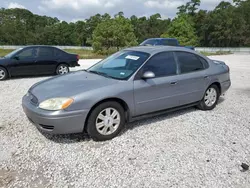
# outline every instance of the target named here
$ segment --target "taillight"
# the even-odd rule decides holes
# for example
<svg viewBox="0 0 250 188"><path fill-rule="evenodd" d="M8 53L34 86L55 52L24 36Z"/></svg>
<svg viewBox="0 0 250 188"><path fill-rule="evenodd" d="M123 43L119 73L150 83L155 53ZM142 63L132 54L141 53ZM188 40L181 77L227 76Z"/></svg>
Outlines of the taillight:
<svg viewBox="0 0 250 188"><path fill-rule="evenodd" d="M77 54L77 60L81 59L80 58L79 54L78 56Z"/></svg>

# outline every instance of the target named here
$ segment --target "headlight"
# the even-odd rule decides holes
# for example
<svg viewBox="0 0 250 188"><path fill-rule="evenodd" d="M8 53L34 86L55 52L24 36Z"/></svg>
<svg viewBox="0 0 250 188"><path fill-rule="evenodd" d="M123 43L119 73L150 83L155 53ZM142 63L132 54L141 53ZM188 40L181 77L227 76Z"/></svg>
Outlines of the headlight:
<svg viewBox="0 0 250 188"><path fill-rule="evenodd" d="M65 109L70 106L73 102L73 99L69 98L53 98L46 100L39 104L39 108L46 110L56 111L59 110Z"/></svg>

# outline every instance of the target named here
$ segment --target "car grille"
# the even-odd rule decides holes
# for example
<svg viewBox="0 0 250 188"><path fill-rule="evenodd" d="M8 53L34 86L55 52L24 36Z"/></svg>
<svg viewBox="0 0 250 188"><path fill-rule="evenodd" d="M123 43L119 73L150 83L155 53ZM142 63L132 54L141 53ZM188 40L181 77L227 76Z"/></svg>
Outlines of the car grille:
<svg viewBox="0 0 250 188"><path fill-rule="evenodd" d="M53 130L54 128L55 127L50 125L46 125L38 124L44 129L49 130Z"/></svg>

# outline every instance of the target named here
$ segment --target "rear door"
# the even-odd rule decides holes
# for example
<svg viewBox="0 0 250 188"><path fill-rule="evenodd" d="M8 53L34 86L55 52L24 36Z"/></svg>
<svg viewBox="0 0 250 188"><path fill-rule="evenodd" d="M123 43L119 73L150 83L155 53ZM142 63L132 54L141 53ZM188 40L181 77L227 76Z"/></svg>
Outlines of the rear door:
<svg viewBox="0 0 250 188"><path fill-rule="evenodd" d="M39 47L38 50L37 57L36 68L40 73L41 74L50 74L55 72L56 70L58 58L56 55L57 54L54 48L50 47Z"/></svg>
<svg viewBox="0 0 250 188"><path fill-rule="evenodd" d="M199 101L202 99L206 89L209 86L210 80L209 76L207 74L208 62L206 65L206 60L203 59L199 56L192 53L186 52L175 52L175 56L177 60L178 64L178 75L179 73L178 82L178 86L180 93L179 99L180 101L180 105L184 105Z"/></svg>
<svg viewBox="0 0 250 188"><path fill-rule="evenodd" d="M134 96L136 111L136 116L166 109L178 106L179 105L178 94L178 89L176 83L177 78L178 80L177 71L177 65L174 56L172 52L164 52L159 54L154 55L142 68L138 73L135 78L134 83ZM141 75L146 71L150 71L155 74L155 78L145 80L141 79Z"/></svg>
<svg viewBox="0 0 250 188"><path fill-rule="evenodd" d="M32 75L37 74L34 72L36 65L35 66L36 61L36 57L35 56L37 48L35 47L29 47L31 48L26 48L22 50L13 57L12 56L12 61L10 67L10 71L11 75L15 76L16 75Z"/></svg>

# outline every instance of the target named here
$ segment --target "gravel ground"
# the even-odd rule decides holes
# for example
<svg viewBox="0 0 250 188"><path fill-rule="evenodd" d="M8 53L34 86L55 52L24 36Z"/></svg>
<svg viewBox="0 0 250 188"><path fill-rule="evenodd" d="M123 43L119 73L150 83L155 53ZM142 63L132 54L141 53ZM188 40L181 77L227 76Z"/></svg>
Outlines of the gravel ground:
<svg viewBox="0 0 250 188"><path fill-rule="evenodd" d="M21 108L21 99L30 86L47 77L31 78L18 78L5 81L0 83L0 187L89 187L134 187L138 188L143 187L227 187L250 187L250 171L242 172L241 163L250 163L250 55L229 55L212 57L219 60L223 60L231 67L232 86L215 110L208 112L200 111L192 108L132 123L120 136L110 141L99 143L90 140L79 134L62 136L54 136L42 135L27 119ZM96 60L81 61L81 65L90 66Z"/></svg>

